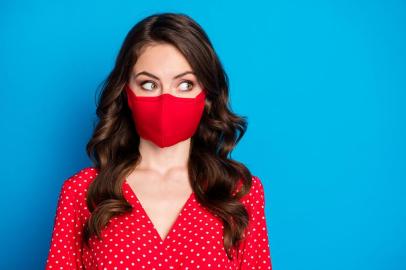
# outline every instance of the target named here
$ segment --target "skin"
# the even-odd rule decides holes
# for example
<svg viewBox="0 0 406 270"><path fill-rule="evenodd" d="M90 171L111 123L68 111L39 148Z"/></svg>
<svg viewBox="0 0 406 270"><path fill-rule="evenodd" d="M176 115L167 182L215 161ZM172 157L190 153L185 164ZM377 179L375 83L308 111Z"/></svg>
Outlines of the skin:
<svg viewBox="0 0 406 270"><path fill-rule="evenodd" d="M140 138L139 150L141 155L141 161L133 171L126 178L160 236L162 240L166 237L186 201L192 192L187 169L187 163L189 156L190 138L169 147L161 148L147 140ZM184 73L193 70L183 55L173 46L169 44L155 44L144 47L131 73L129 84L135 94L141 96L156 96L165 93L180 97L193 98L202 91L201 85L194 74ZM177 78L173 77L184 74ZM147 72L147 75L140 72Z"/></svg>

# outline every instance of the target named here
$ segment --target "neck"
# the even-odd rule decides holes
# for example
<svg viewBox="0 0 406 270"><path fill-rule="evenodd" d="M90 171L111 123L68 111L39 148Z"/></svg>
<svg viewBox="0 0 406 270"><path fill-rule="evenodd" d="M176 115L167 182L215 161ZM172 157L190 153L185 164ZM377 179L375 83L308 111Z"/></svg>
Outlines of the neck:
<svg viewBox="0 0 406 270"><path fill-rule="evenodd" d="M187 168L188 163L191 140L190 138L168 147L161 148L149 141L142 138L140 138L139 152L141 156L141 160L138 166L139 169L144 169L153 170L163 175L167 172L172 169L183 169Z"/></svg>

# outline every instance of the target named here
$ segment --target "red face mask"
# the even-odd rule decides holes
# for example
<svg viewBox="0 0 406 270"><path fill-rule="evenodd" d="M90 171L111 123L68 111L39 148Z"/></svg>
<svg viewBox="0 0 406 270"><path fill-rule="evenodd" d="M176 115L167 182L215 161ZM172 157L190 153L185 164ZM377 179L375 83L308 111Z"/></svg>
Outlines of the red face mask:
<svg viewBox="0 0 406 270"><path fill-rule="evenodd" d="M127 95L128 105L132 112L132 117L134 121L136 129L140 137L151 141L160 147L167 147L189 138L195 133L199 124L204 109L206 93L203 89L195 98L189 98L177 97L167 93L162 94L158 96L137 96L127 84L125 88Z"/></svg>

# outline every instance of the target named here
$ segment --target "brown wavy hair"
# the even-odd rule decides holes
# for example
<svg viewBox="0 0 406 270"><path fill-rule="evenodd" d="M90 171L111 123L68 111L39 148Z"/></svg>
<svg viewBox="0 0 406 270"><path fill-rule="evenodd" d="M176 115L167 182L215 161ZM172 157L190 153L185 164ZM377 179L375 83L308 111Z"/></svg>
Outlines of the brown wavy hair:
<svg viewBox="0 0 406 270"><path fill-rule="evenodd" d="M187 60L207 94L203 114L197 130L192 137L188 165L189 178L197 201L212 213L223 221L224 247L229 259L233 259L231 252L233 248L237 248L248 224L249 216L246 209L239 199L248 193L252 184L252 174L246 166L231 158L231 152L243 136L247 128L247 117L237 115L231 111L229 100L229 88L228 77L208 37L199 24L187 15L180 13L155 13L143 19L133 26L126 36L116 59L114 68L103 83L98 99L96 112L98 121L91 138L85 148L99 174L89 186L87 196L87 206L91 214L83 230L84 242L89 247L89 238L95 234L101 240L101 230L113 216L132 211L132 206L125 200L121 189L124 179L140 161L139 144L140 139L131 116L124 88L129 79L130 73L145 45L153 43L164 43L174 45ZM234 192L239 182L243 183L238 192Z"/></svg>

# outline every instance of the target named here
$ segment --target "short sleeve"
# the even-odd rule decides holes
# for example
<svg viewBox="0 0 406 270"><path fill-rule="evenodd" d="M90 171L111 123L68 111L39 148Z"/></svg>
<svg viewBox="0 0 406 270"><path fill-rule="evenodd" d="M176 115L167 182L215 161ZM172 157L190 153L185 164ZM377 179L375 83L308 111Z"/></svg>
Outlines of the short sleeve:
<svg viewBox="0 0 406 270"><path fill-rule="evenodd" d="M56 212L54 220L54 224L47 261L46 262L46 269L84 269L81 258L82 248L82 225L79 218L76 195L76 189L73 185L73 177L66 179L63 184L58 199Z"/></svg>
<svg viewBox="0 0 406 270"><path fill-rule="evenodd" d="M268 237L265 213L265 199L263 186L260 180L257 176L253 176L253 181L252 186L243 203L246 205L250 216L249 222L245 232L245 238L241 243L239 247L239 252L238 259L239 269L245 270L250 269L266 269L271 270L272 266L270 252L270 247Z"/></svg>

